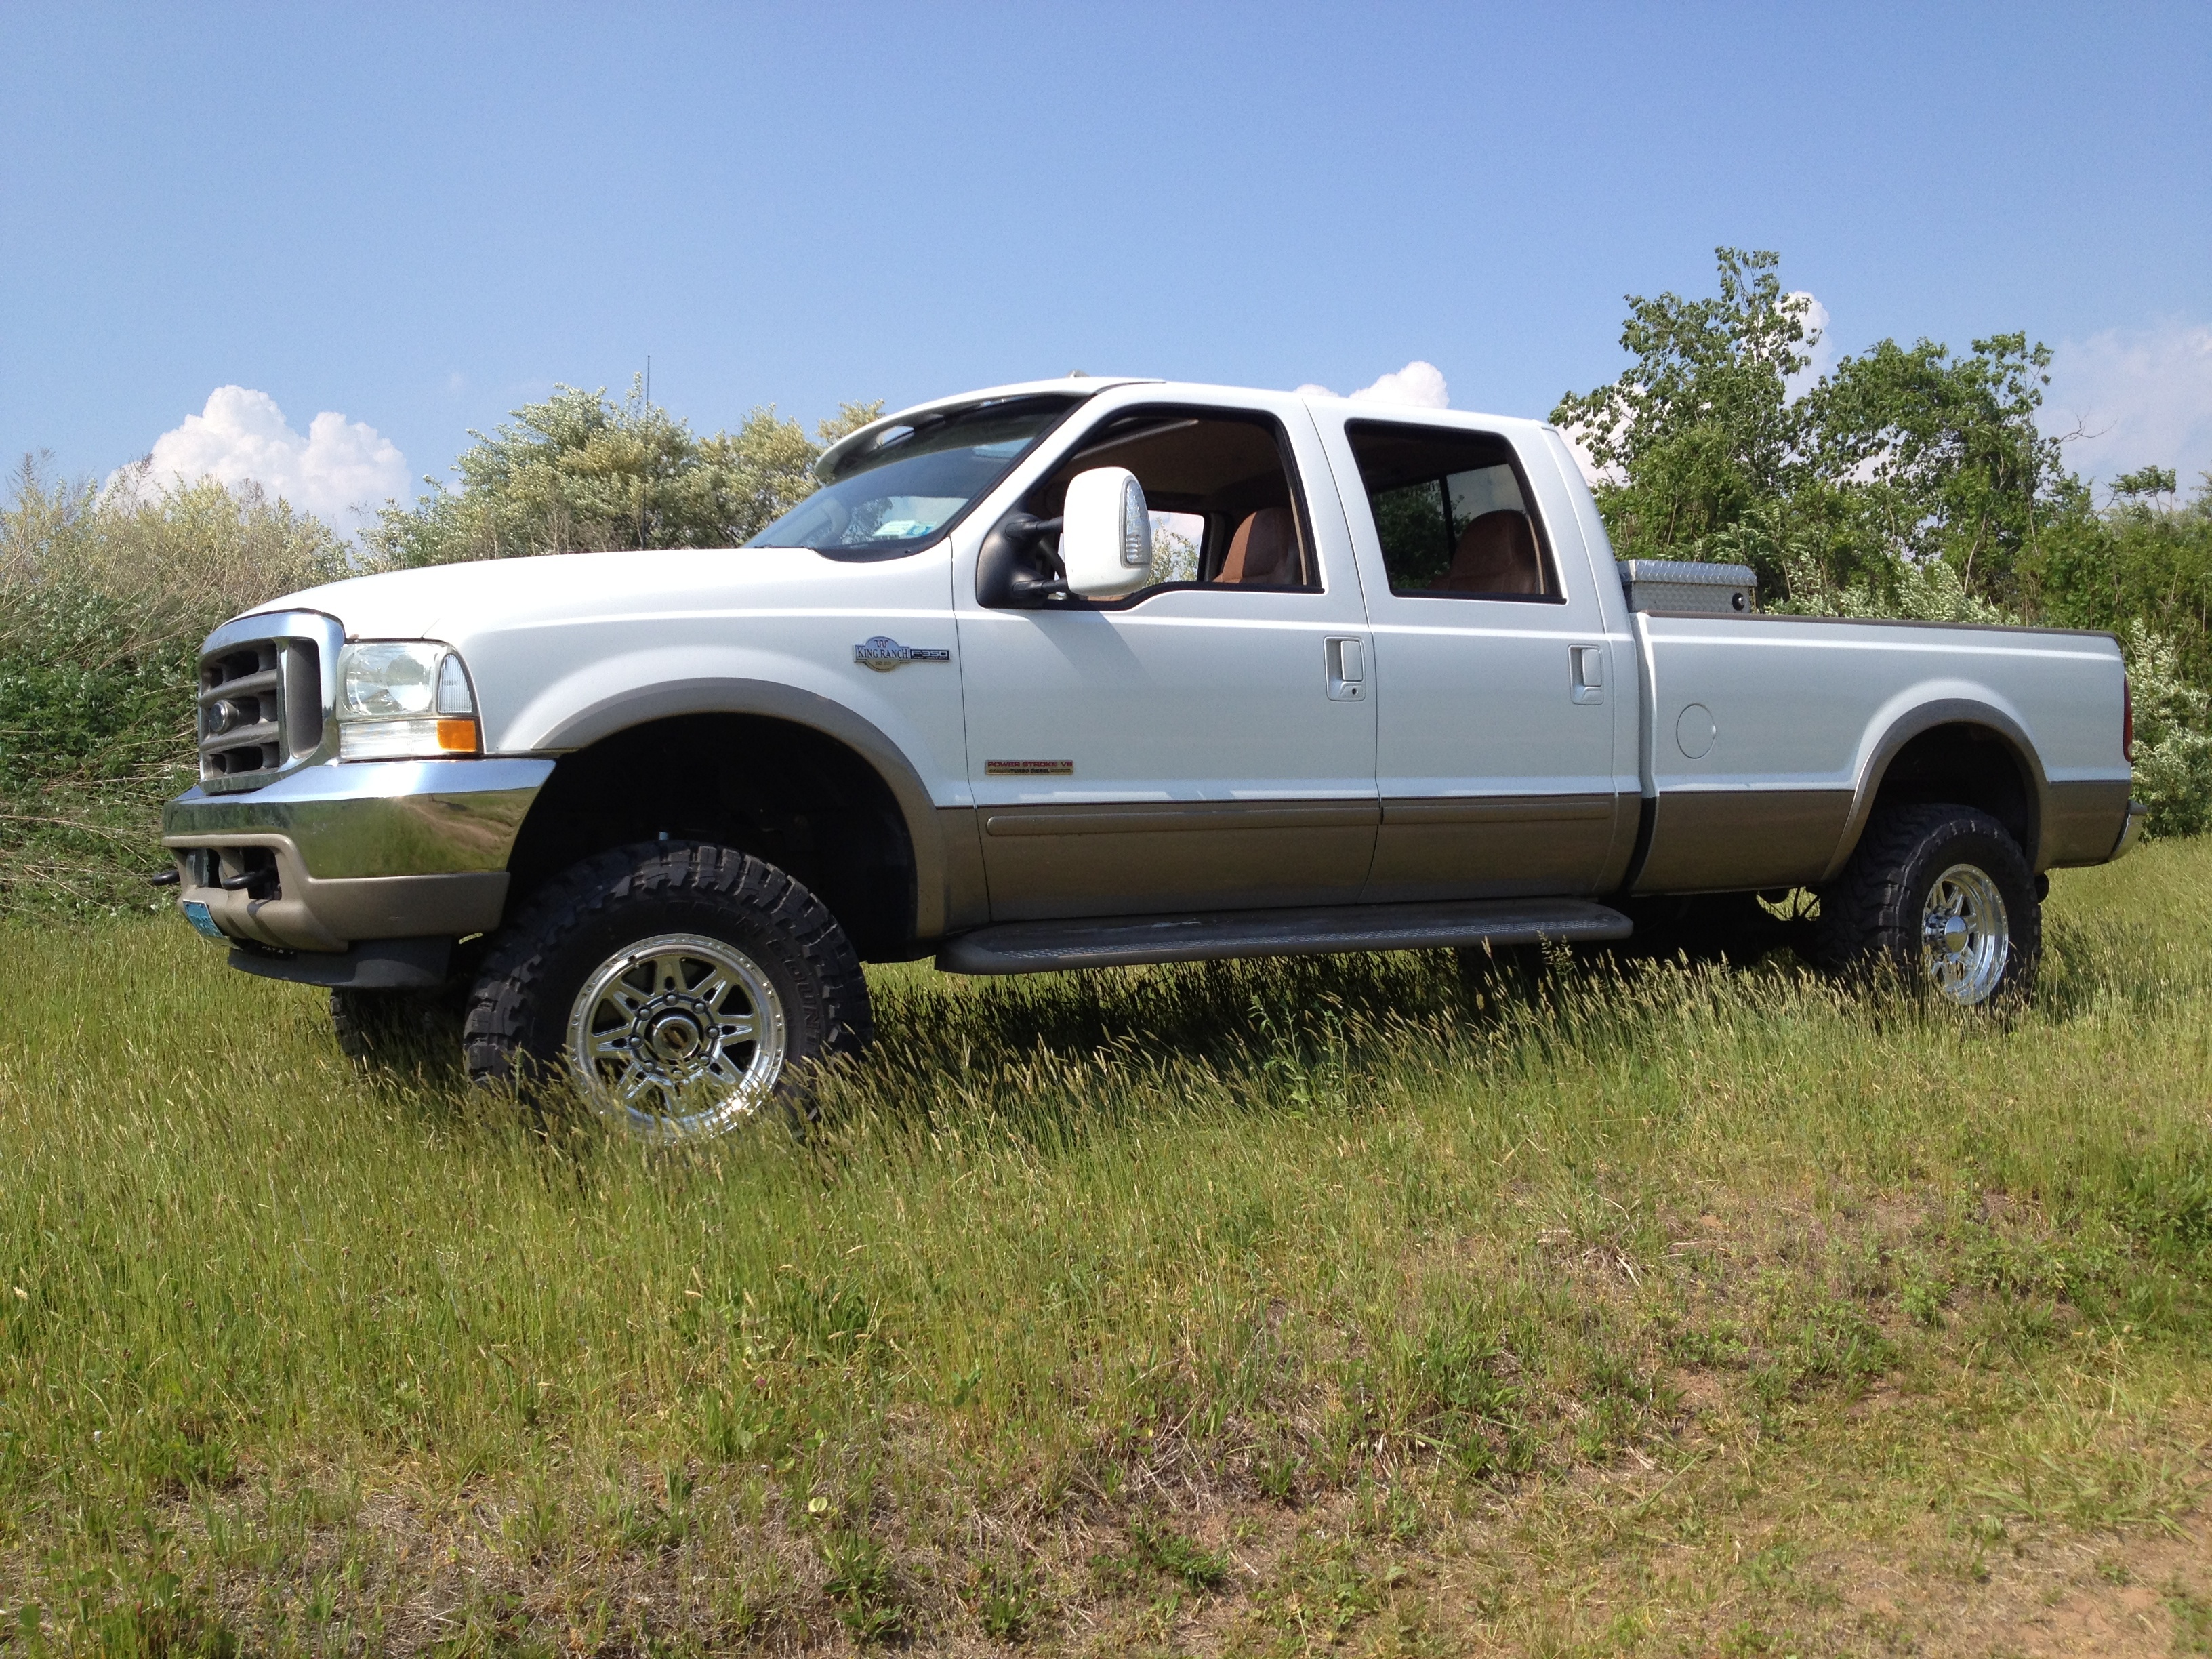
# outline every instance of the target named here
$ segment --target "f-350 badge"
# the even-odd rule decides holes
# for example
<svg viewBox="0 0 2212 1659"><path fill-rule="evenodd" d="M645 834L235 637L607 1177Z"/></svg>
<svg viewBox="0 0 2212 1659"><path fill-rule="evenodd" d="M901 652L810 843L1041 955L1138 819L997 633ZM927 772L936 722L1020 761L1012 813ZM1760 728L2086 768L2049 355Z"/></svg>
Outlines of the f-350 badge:
<svg viewBox="0 0 2212 1659"><path fill-rule="evenodd" d="M885 635L876 635L854 647L854 662L881 672L888 672L904 664L913 662L948 662L952 659L950 648L908 647Z"/></svg>

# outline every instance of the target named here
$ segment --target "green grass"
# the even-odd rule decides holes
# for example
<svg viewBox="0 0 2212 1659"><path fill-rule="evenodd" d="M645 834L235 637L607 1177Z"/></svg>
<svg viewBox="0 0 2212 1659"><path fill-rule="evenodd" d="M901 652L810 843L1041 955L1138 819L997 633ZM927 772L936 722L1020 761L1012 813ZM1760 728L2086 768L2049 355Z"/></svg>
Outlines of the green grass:
<svg viewBox="0 0 2212 1659"><path fill-rule="evenodd" d="M648 1154L465 1091L441 1060L364 1074L337 1055L314 994L231 974L179 924L129 921L0 933L0 1644L60 1652L670 1652L887 1644L1080 1651L1989 1651L2122 1629L2146 1651L2196 1651L2212 1588L2198 1508L2212 1453L2212 843L2158 843L2112 869L2058 876L2039 1002L2007 1021L1959 1019L1842 994L1778 961L1747 971L1557 969L1538 982L1463 976L1449 955L1234 965L990 982L877 971L879 1050L828 1088L826 1122L803 1143L769 1126L697 1155Z"/></svg>

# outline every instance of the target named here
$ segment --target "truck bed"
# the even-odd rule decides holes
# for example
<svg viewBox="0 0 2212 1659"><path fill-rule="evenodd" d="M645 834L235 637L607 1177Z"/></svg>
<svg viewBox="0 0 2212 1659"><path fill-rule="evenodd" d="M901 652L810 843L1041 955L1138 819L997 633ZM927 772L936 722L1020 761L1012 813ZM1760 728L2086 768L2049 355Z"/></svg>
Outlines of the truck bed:
<svg viewBox="0 0 2212 1659"><path fill-rule="evenodd" d="M2123 661L2111 635L2084 631L1790 617L1637 612L1631 617L1642 671L1642 792L1651 810L1649 848L1634 882L1638 892L1723 890L1814 884L1834 873L1850 853L1881 781L1911 790L1913 768L1938 754L1953 777L1963 768L2018 782L2020 838L2037 870L2109 858L2126 822L2130 775L2115 713L2122 705Z"/></svg>

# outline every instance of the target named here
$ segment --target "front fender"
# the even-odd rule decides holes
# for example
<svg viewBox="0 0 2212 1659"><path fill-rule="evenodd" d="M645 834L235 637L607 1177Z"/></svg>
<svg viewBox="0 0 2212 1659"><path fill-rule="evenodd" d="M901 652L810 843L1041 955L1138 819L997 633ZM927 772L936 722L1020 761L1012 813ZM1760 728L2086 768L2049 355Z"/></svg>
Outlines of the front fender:
<svg viewBox="0 0 2212 1659"><path fill-rule="evenodd" d="M620 732L664 719L696 714L739 714L767 717L819 731L860 755L889 788L905 826L915 861L917 937L933 938L945 927L947 856L939 812L921 775L898 744L885 732L840 702L787 684L738 678L703 677L665 681L613 692L569 713L547 732L542 746L559 752L580 750Z"/></svg>

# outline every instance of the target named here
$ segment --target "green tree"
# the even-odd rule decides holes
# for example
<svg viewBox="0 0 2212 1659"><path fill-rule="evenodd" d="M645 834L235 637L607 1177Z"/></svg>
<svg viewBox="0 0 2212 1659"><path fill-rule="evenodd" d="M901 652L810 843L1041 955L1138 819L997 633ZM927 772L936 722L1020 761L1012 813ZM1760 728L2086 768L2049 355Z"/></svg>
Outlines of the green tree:
<svg viewBox="0 0 2212 1659"><path fill-rule="evenodd" d="M2035 427L2051 354L2018 333L1977 340L1967 355L1923 338L1909 348L1886 339L1807 386L1799 383L1819 337L1804 321L1810 299L1783 290L1774 252L1718 248L1717 297L1632 296L1621 343L1634 360L1613 384L1562 399L1552 419L1573 431L1605 473L1596 493L1617 550L1625 556L1721 559L1753 564L1767 590L1818 609L1848 589L1874 607L1937 592L1907 568L1935 558L1954 567L1962 602L2020 605L2023 564L2033 566L2045 531L2063 519L2092 517L2087 494L2064 467L2059 446Z"/></svg>
<svg viewBox="0 0 2212 1659"><path fill-rule="evenodd" d="M2179 483L2175 470L2159 467L2154 465L2116 477L2111 485L2114 499L2151 497L2154 505L2156 496L2173 497L2178 491Z"/></svg>
<svg viewBox="0 0 2212 1659"><path fill-rule="evenodd" d="M756 408L736 430L703 438L644 397L640 380L622 402L563 384L544 402L524 405L491 434L471 431L474 443L457 459L458 489L428 478L429 493L411 507L389 503L363 538L376 562L398 567L568 551L739 544L813 489L812 465L830 442L878 416L881 404L847 404L810 439L798 422Z"/></svg>
<svg viewBox="0 0 2212 1659"><path fill-rule="evenodd" d="M1550 418L1573 431L1607 478L1597 493L1618 552L1627 557L1699 557L1704 539L1733 526L1753 507L1790 493L1803 474L1802 415L1790 398L1790 380L1806 368L1819 335L1805 322L1810 299L1781 289L1777 253L1718 247L1718 297L1686 300L1670 292L1652 299L1632 295L1620 343L1634 361L1618 380L1587 393L1564 397Z"/></svg>
<svg viewBox="0 0 2212 1659"><path fill-rule="evenodd" d="M1908 348L1887 338L1803 386L1814 334L1804 325L1805 300L1782 290L1775 254L1723 248L1715 298L1631 297L1622 343L1633 361L1613 384L1562 399L1552 418L1574 433L1604 472L1595 493L1617 551L1625 556L1721 560L1753 565L1771 607L1798 612L1977 623L2034 622L2108 629L2119 635L2135 684L2139 737L2136 788L2160 834L2212 829L2212 481L2182 507L2173 470L2149 465L2117 478L2104 511L2037 424L2052 355L2016 331L1976 340L1965 354L1923 337Z"/></svg>
<svg viewBox="0 0 2212 1659"><path fill-rule="evenodd" d="M1808 480L1828 525L1832 574L1840 575L1896 568L1898 560L1949 562L1966 593L2015 603L2018 566L2035 550L2040 531L2062 516L2086 512L2089 498L2064 466L2058 441L2042 436L2035 422L2051 358L2049 348L2014 333L1977 340L1966 356L1923 338L1908 349L1886 339L1865 353L1843 359L1803 399Z"/></svg>
<svg viewBox="0 0 2212 1659"><path fill-rule="evenodd" d="M2082 512L2058 519L2040 536L2033 557L2024 565L2020 583L2022 613L2038 620L2121 632L2136 620L2173 644L2179 672L2197 684L2212 686L2212 476L2187 504L2176 502L2172 471L2148 468L2154 488L2131 490L2120 488L2144 473L2125 475L2115 483L2116 501L2101 513Z"/></svg>

